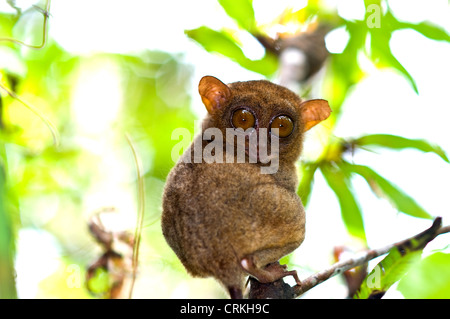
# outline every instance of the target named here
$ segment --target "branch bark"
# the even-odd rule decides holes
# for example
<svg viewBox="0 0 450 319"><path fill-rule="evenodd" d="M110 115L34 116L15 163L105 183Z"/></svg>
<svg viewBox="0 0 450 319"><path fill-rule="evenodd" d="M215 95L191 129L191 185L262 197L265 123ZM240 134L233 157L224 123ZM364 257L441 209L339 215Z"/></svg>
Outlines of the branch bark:
<svg viewBox="0 0 450 319"><path fill-rule="evenodd" d="M263 284L259 283L256 279L250 279L250 289L249 298L255 299L278 298L287 299L296 298L323 282L336 275L341 274L348 270L364 264L377 257L387 254L391 249L396 248L403 254L406 249L415 250L422 249L438 235L450 232L450 226L441 227L441 218L437 217L430 228L414 236L396 243L391 244L377 249L372 249L364 251L356 255L352 258L338 262L323 270L303 280L301 285L289 286L281 279L273 283Z"/></svg>
<svg viewBox="0 0 450 319"><path fill-rule="evenodd" d="M320 70L325 61L329 55L325 45L325 35L332 29L331 25L322 23L315 29L288 36L280 36L275 39L263 34L254 34L255 38L264 46L266 50L278 56L280 62L278 78L278 84L287 87L295 92L299 91L301 83L304 83Z"/></svg>

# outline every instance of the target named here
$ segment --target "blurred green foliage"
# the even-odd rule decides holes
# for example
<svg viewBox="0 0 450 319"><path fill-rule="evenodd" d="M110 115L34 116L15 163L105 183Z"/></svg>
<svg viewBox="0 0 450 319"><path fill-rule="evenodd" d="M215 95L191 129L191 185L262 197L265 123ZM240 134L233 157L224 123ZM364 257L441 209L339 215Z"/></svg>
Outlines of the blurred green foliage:
<svg viewBox="0 0 450 319"><path fill-rule="evenodd" d="M132 136L144 168L146 205L141 260L149 271L162 272L164 267L182 270L174 255L169 255L159 225L161 197L165 179L173 164L170 152L177 141L171 140L172 130L181 127L194 131L193 122L196 116L191 109L190 83L193 67L182 60L184 56L158 51L149 51L126 55L122 54L99 53L92 56L74 55L49 38L43 50L31 50L1 38L29 39L38 43L42 38L42 26L38 25L30 31L26 26L39 11L31 9L27 12L0 13L0 84L46 117L59 132L59 146L54 145L51 133L45 123L23 103L0 87L0 298L13 298L17 295L14 280L15 241L19 230L29 228L49 232L58 239L63 255L56 272L41 282L39 296L83 298L89 297L82 283L68 288L66 269L72 265L79 265L81 283L87 266L101 253L88 231L86 221L95 209L102 209L89 201L101 187L113 182L104 176L118 174L121 185L134 190L137 182L130 149L125 140L126 132ZM330 55L323 89L333 109L326 144L317 160L300 163L301 182L298 192L306 206L312 191L316 172L320 172L337 197L341 208L342 219L349 233L365 243L366 237L361 209L352 187L352 176L358 175L363 177L377 196L387 198L398 211L414 217L431 218L433 214L427 212L397 186L369 167L349 163L343 159L351 150L380 148L401 150L409 147L422 152L433 152L449 163L448 157L441 148L426 141L384 134L362 136L356 139L336 138L333 134L334 126L344 114L341 107L350 89L364 78L364 74L357 62L359 54L364 53L376 66L392 68L401 73L417 93L417 86L412 76L392 54L389 43L393 31L410 28L433 40L450 41L449 34L429 22L414 24L396 20L388 8L382 15L383 28L369 28L366 21L371 13L367 9L365 21L347 21L317 0L310 0L300 13L306 22L317 19L336 28L343 27L349 32L349 40L342 53ZM219 53L249 70L270 78L278 69L277 57L267 51L259 61L248 58L233 30L226 29L214 30L206 25L184 33L209 52ZM107 122L108 102L101 94L113 93L103 87L102 78L94 85L91 98L99 104L89 106L91 112L80 121L75 107L84 73L93 76L92 64L115 74L120 87L119 108L111 121ZM256 21L251 0L218 0L226 12L236 23L236 28L256 36L263 32ZM406 297L413 296L414 285L429 268L449 266L447 254L435 254L424 259L417 269L401 281L400 288ZM97 133L83 129L84 121L105 126ZM110 284L102 272L95 284L101 292ZM447 296L446 291L429 289L420 296ZM106 143L113 150L105 155L102 143ZM112 201L123 189L107 194ZM130 205L126 214L136 215L135 207ZM380 1L364 1L366 8L372 4L380 5ZM104 114L98 115L97 109L103 110ZM177 281L177 274L170 280Z"/></svg>
<svg viewBox="0 0 450 319"><path fill-rule="evenodd" d="M148 51L133 55L99 53L93 56L74 55L64 50L50 38L43 50L30 50L11 42L0 42L0 84L9 91L0 88L0 148L1 152L0 215L0 298L15 297L14 246L18 229L36 229L49 232L57 238L64 257L57 271L41 283L38 297L85 298L90 296L82 283L69 288L65 280L71 274L66 271L73 265L78 265L81 272L77 275L83 284L86 268L101 253L88 231L87 219L103 206L92 207L87 204L89 196L94 196L97 181L111 176L120 175L125 186L134 191L137 183L132 153L125 137L126 132L132 136L144 168L144 177L146 185L146 208L145 212L142 259L153 258L150 262L158 265L161 261L149 256L163 254L159 251L165 248L159 225L160 205L164 181L173 164L170 151L177 142L170 139L173 129L181 127L194 131L193 122L196 118L191 110L190 84L192 67L182 62L183 56L157 51ZM83 123L78 122L74 105L79 87L83 87L83 74L90 74L93 64L116 71L116 80L120 83L122 103L114 120L107 124L107 132L114 131L112 138L102 131L100 135L90 132L83 131ZM26 22L32 15L21 15L0 13L0 38L17 38L24 33ZM109 159L95 148L102 147L98 140L108 140L113 151L111 161L125 162L124 167L111 166L126 173L102 171ZM26 106L33 107L44 116L56 127L59 134L59 146L53 143L52 135L45 123ZM97 290L105 288L105 274L101 274L93 283ZM98 105L93 105L90 116L101 125L103 118L95 109ZM42 28L36 27L27 38L38 38ZM98 82L98 94L105 94L103 83ZM133 220L136 210L125 211ZM6 92L10 91L28 105L26 105ZM110 193L111 200L116 195Z"/></svg>
<svg viewBox="0 0 450 319"><path fill-rule="evenodd" d="M417 299L446 299L450 298L450 291L448 287L450 286L450 269L449 265L450 261L450 254L441 252L435 252L435 253L426 257L417 264L399 282L398 288L406 298Z"/></svg>
<svg viewBox="0 0 450 319"><path fill-rule="evenodd" d="M15 286L14 269L13 261L15 249L14 234L15 230L11 218L11 214L8 210L7 203L7 193L5 177L5 169L3 165L0 168L0 283L1 281L0 290L0 299L5 299L16 298L17 294Z"/></svg>

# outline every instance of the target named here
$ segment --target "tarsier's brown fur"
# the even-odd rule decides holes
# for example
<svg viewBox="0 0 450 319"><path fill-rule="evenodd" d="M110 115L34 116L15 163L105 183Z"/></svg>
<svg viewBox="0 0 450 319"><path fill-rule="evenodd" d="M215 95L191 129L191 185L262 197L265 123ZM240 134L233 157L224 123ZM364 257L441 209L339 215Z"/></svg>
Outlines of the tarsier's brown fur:
<svg viewBox="0 0 450 319"><path fill-rule="evenodd" d="M193 159L194 147L190 147L170 173L168 177L163 197L162 230L168 243L191 275L202 277L214 277L226 287L234 298L242 297L242 290L245 277L250 275L262 282L271 282L288 275L294 275L297 280L295 271L288 271L278 263L279 259L293 251L303 242L305 235L305 213L300 199L296 193L298 180L295 164L301 154L304 131L330 116L330 110L326 101L322 100L303 101L290 90L267 81L235 82L227 86L214 77L204 77L200 82L199 91L208 112L202 126L202 131L210 127L220 128L226 137L225 128L231 128L230 118L235 110L244 107L250 109L257 119L256 130L269 127L272 118L280 114L288 115L294 123L294 130L287 138L279 138L279 167L275 174L261 174L261 162L253 163L197 163L186 161L186 157ZM209 142L199 135L195 138L204 148Z"/></svg>

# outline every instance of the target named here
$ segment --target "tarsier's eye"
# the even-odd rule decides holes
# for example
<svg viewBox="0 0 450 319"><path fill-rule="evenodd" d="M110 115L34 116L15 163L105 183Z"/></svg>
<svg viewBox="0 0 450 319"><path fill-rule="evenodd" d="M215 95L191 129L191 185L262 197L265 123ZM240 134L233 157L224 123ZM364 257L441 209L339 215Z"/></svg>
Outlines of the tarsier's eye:
<svg viewBox="0 0 450 319"><path fill-rule="evenodd" d="M279 137L283 138L288 136L292 133L294 126L293 122L291 118L285 115L281 115L274 118L271 123L271 129L273 129L277 128L278 130L278 134L271 130L273 134Z"/></svg>
<svg viewBox="0 0 450 319"><path fill-rule="evenodd" d="M249 111L245 109L238 109L233 113L232 118L232 125L236 128L241 128L244 130L255 126L255 117L252 112Z"/></svg>

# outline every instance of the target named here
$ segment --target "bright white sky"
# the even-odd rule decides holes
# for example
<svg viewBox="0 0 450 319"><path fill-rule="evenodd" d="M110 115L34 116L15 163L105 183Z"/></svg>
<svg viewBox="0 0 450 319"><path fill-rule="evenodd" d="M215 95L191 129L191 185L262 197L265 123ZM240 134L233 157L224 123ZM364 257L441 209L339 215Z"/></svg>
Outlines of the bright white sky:
<svg viewBox="0 0 450 319"><path fill-rule="evenodd" d="M257 74L247 71L226 59L207 53L184 35L184 30L206 25L218 29L224 27L235 28L235 24L224 12L217 2L212 0L194 0L190 1L174 0L159 1L133 0L66 0L52 2L50 28L51 34L66 50L87 55L101 51L126 53L149 49L183 53L185 61L194 66L192 93L196 97L196 85L201 76L208 74L214 75L226 82L262 78ZM345 114L337 128L336 134L343 137L374 133L390 133L412 138L423 138L440 145L450 154L450 130L449 126L450 106L448 95L450 80L450 44L432 41L413 31L406 30L394 33L391 44L393 52L416 80L420 95L416 95L405 80L394 72L376 70L362 60L362 65L371 75L360 84L350 95L344 106ZM450 166L433 154L424 154L414 151L388 152L379 157L369 153L360 153L355 156L354 162L370 166L403 188L432 214L444 216L444 224L450 224L450 211L446 202L450 189ZM319 269L330 263L329 251L336 243L345 244L346 238L344 230L337 226L341 224L336 199L321 177L317 175L316 186L307 214L307 239L297 254L299 265ZM370 245L376 247L402 239L418 232L429 226L429 221L413 220L395 212L388 203L375 199L364 180L355 179L355 183L362 205ZM418 22L429 20L444 27L450 33L450 9L447 0L417 1L390 0L389 4L396 16L405 21ZM257 21L264 23L274 19L286 6L294 4L299 9L306 1L274 1L254 0ZM340 15L348 19L362 19L364 12L361 0L328 0L330 4L337 5ZM251 58L259 58L264 50L250 37L243 33L246 38L244 50ZM338 50L345 46L345 31L327 39L329 47ZM333 292L327 292L330 286L323 285L323 289L315 289L310 296L319 297L336 297ZM96 94L108 94L118 84L111 80L102 88L96 83ZM81 90L79 105L85 105L93 93L88 90L88 83ZM194 99L194 107L200 115L204 111L199 98ZM435 248L444 247L445 243L439 242ZM17 4L35 2L23 0ZM332 239L323 234L333 234ZM93 110L86 105L85 111Z"/></svg>

